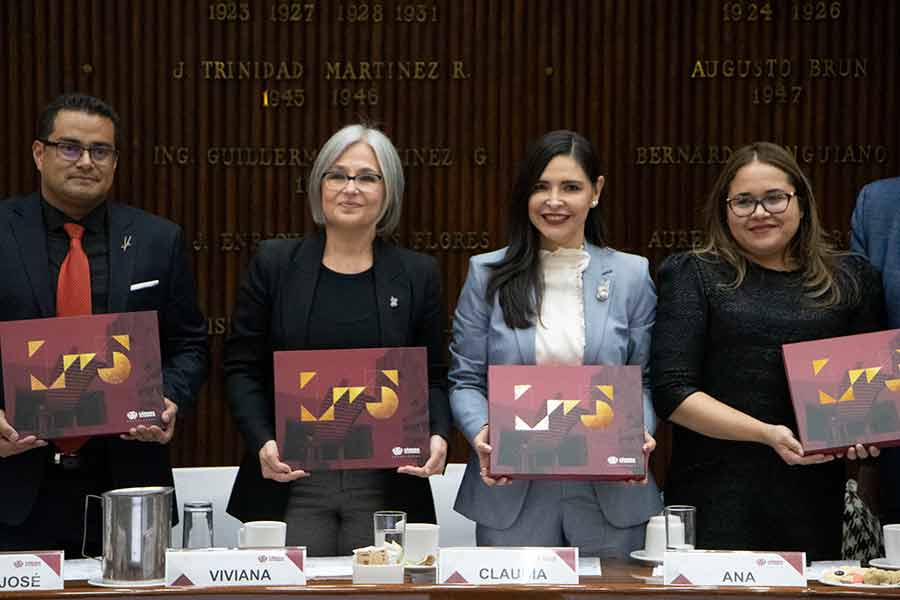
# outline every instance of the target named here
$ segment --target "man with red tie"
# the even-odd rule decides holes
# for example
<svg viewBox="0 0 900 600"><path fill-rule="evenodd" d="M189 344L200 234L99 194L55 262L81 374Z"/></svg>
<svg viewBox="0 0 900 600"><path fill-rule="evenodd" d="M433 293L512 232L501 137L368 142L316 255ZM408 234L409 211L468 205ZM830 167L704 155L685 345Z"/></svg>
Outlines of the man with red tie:
<svg viewBox="0 0 900 600"><path fill-rule="evenodd" d="M64 549L69 558L81 555L82 520L85 496L116 488L146 485L173 485L166 445L175 433L177 414L191 404L206 376L208 354L205 319L196 305L193 280L180 227L154 215L107 199L117 167L121 137L119 118L111 107L95 97L68 93L55 99L42 113L32 151L41 182L41 191L0 202L0 320L9 320L152 310L158 311L165 405L162 427L136 427L124 436L52 441L19 435L5 417L2 384L0 393L0 550ZM96 516L88 522L88 549L95 554L99 551L99 529Z"/></svg>

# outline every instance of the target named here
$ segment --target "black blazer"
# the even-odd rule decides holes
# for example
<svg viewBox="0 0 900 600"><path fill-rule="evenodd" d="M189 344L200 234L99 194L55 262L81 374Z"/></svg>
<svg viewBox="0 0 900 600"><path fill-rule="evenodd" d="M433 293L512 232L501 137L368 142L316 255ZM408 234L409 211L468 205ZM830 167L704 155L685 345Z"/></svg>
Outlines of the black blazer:
<svg viewBox="0 0 900 600"><path fill-rule="evenodd" d="M260 448L275 437L273 378L273 351L302 349L306 346L309 315L324 252L324 232L299 240L272 240L261 243L239 290L232 318L232 332L226 343L225 356L226 386L232 412L248 448L234 484L227 511L241 520L283 520L289 493L289 485L262 478L258 455ZM374 278L383 347L425 346L428 352L429 372L430 433L449 438L451 418L442 363L444 310L441 293L440 275L435 258L376 240L374 244ZM427 479L395 473L389 490L390 508L405 508L411 521L435 522L433 502ZM392 295L399 300L395 309L390 307Z"/></svg>
<svg viewBox="0 0 900 600"><path fill-rule="evenodd" d="M166 220L130 206L108 202L109 275L109 312L158 311L164 394L179 406L179 413L190 407L206 376L208 357L206 320L197 307L192 276L180 227ZM49 273L46 235L39 193L11 198L0 204L0 320L17 320L55 316L54 295ZM145 485L173 485L167 447L158 444L125 441L115 437L102 438L112 487L127 487ZM0 476L4 489L0 496L0 522L10 525L21 524L31 512L52 449L45 447L0 460ZM129 289L133 283L159 279L159 285L135 291ZM0 372L0 407L4 407L2 381ZM123 251L123 239L131 236L131 244Z"/></svg>

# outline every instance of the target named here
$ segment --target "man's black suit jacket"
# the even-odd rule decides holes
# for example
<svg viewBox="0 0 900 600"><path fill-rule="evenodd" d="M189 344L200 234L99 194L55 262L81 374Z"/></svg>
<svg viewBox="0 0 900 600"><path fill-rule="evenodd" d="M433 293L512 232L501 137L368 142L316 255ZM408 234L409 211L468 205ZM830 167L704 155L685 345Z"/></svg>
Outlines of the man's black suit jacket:
<svg viewBox="0 0 900 600"><path fill-rule="evenodd" d="M275 433L272 355L274 351L305 349L309 317L324 250L324 233L319 233L300 240L276 240L263 242L251 263L238 295L232 319L232 332L226 344L225 361L226 386L233 415L243 435L247 449L232 491L228 512L243 521L263 519L283 520L289 493L289 485L262 478L258 451ZM441 292L441 276L434 258L376 240L374 246L374 275L376 298L383 347L425 346L428 352L429 372L429 411L431 433L449 438L451 419L443 367L445 318ZM389 507L407 510L410 521L435 522L433 502L428 480L395 473L389 489Z"/></svg>
<svg viewBox="0 0 900 600"><path fill-rule="evenodd" d="M109 280L109 313L158 310L164 394L179 406L179 414L191 405L206 376L208 357L207 324L196 303L194 284L180 227L166 220L135 208L109 202L108 206ZM50 281L46 234L39 193L11 198L0 204L0 321L55 317L53 287L56 283ZM126 441L111 436L105 440L109 479L115 488L148 485L173 485L167 446L153 443ZM0 522L10 525L21 524L30 513L52 451L49 446L0 460L0 480L4 489L0 496ZM131 284L159 279L159 285L130 291ZM3 406L2 374L0 374L0 407ZM131 243L123 249L126 238Z"/></svg>

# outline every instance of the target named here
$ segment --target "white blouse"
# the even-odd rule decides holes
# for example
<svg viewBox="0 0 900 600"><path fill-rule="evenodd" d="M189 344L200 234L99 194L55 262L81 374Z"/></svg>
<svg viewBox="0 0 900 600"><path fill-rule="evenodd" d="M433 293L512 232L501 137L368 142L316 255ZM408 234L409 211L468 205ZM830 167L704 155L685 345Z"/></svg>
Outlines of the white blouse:
<svg viewBox="0 0 900 600"><path fill-rule="evenodd" d="M583 273L590 261L590 255L583 249L560 248L552 252L545 250L540 250L540 258L544 287L540 318L535 329L535 357L537 365L582 365L585 346L585 326L583 292Z"/></svg>

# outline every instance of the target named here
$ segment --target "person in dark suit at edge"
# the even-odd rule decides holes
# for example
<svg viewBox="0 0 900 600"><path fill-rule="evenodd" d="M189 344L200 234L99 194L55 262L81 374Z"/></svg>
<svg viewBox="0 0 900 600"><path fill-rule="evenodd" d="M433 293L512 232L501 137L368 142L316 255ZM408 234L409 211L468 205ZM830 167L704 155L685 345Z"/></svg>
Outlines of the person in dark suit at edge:
<svg viewBox="0 0 900 600"><path fill-rule="evenodd" d="M881 272L885 295L888 329L900 328L900 177L874 181L863 187L858 196L851 220L851 249L866 256L871 264ZM882 451L880 462L880 510L882 523L900 523L900 448L887 448Z"/></svg>
<svg viewBox="0 0 900 600"><path fill-rule="evenodd" d="M310 556L349 555L354 548L373 544L373 511L387 508L405 510L409 522L435 522L435 511L427 476L444 471L451 418L442 368L444 312L439 268L435 258L395 246L387 240L399 224L404 185L402 164L393 143L380 131L357 123L340 129L322 147L310 173L308 197L313 219L322 229L300 240L263 241L249 265L235 302L232 333L226 342L225 365L226 385L232 412L248 447L229 500L228 512L242 521L261 519L287 521L287 545L306 545ZM422 467L402 466L395 471L388 469L307 472L282 463L275 437L273 351L424 346L428 353L430 457Z"/></svg>
<svg viewBox="0 0 900 600"><path fill-rule="evenodd" d="M0 207L0 321L151 310L158 311L164 399L163 426L138 426L125 435L53 442L19 434L8 422L0 384L0 477L4 490L0 497L0 550L64 549L68 557L81 556L85 496L117 488L150 485L174 485L166 445L175 434L177 413L190 406L206 377L208 355L206 322L196 303L194 285L180 227L155 215L107 199L117 165L122 136L119 118L111 106L96 97L75 93L59 96L43 110L31 151L40 176L40 191L6 200ZM99 519L94 518L87 527L88 553L98 554L100 540Z"/></svg>

